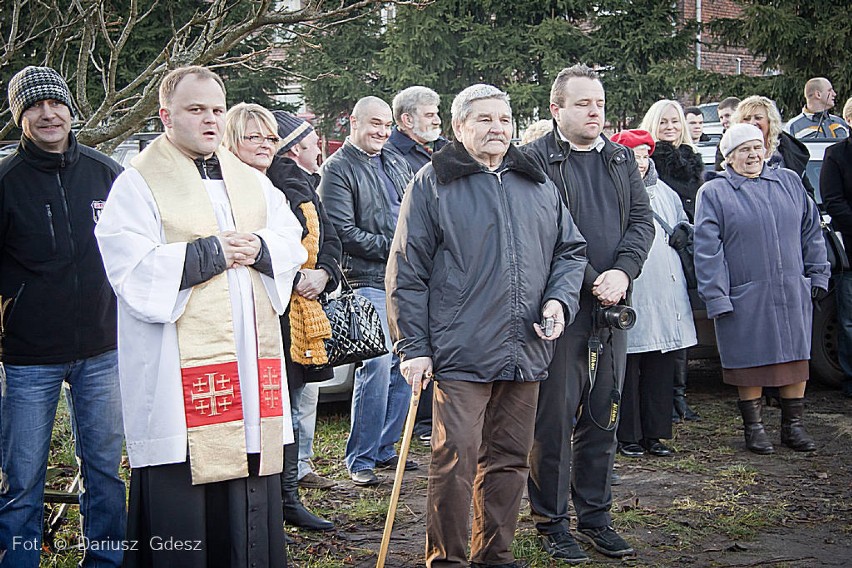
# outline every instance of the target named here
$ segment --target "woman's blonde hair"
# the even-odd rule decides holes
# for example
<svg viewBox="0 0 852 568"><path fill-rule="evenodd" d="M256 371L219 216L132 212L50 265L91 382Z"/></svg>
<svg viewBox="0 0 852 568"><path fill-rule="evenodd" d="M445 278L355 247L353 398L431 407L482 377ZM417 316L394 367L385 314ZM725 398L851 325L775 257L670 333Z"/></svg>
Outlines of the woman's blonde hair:
<svg viewBox="0 0 852 568"><path fill-rule="evenodd" d="M520 145L525 145L551 132L553 127L553 119L542 119L529 125L524 132L521 139Z"/></svg>
<svg viewBox="0 0 852 568"><path fill-rule="evenodd" d="M769 127L769 131L764 142L766 152L765 159L769 159L779 147L782 128L782 123L780 114L774 102L770 99L764 96L753 95L746 98L741 101L731 118L731 123L743 123L743 117L752 116L757 110L761 110L765 111L768 121Z"/></svg>
<svg viewBox="0 0 852 568"><path fill-rule="evenodd" d="M842 113L844 119L848 124L852 119L852 96L846 102L843 108Z"/></svg>
<svg viewBox="0 0 852 568"><path fill-rule="evenodd" d="M696 150L688 131L685 116L680 104L674 100L663 99L652 104L642 120L639 129L645 130L650 133L655 142L660 141L657 134L662 116L669 106L675 108L681 124L680 140L676 140L671 144L675 147L685 144Z"/></svg>
<svg viewBox="0 0 852 568"><path fill-rule="evenodd" d="M232 153L236 154L238 145L248 131L249 121L253 119L260 126L267 129L268 133L277 137L277 121L269 110L258 104L242 102L232 107L226 114L223 142ZM276 152L280 146L280 142L274 148Z"/></svg>

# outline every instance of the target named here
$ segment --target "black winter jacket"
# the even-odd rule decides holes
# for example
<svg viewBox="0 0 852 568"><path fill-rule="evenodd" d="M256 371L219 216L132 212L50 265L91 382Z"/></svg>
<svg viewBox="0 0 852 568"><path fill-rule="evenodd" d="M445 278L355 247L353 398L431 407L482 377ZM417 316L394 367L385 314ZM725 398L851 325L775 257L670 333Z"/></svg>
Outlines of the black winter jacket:
<svg viewBox="0 0 852 568"><path fill-rule="evenodd" d="M701 155L690 146L684 143L676 148L669 142L663 141L657 141L652 156L659 178L672 188L680 197L685 211L690 221L693 222L695 211L695 200L698 190L703 183L703 178L705 169Z"/></svg>
<svg viewBox="0 0 852 568"><path fill-rule="evenodd" d="M585 264L585 243L558 195L557 189L537 166L512 145L498 171L489 171L473 159L459 142L453 142L434 154L431 163L419 170L404 199L387 269L388 318L397 353L404 359L431 356L437 380L458 380L474 382L509 381L533 381L546 379L554 344L536 337L532 323L540 321L543 304L550 299L561 301L568 325L575 318Z"/></svg>
<svg viewBox="0 0 852 568"><path fill-rule="evenodd" d="M116 348L116 300L107 278L94 234L94 228L113 182L121 170L121 166L103 154L79 144L72 132L68 150L62 154L45 152L24 136L16 153L0 161L0 294L3 300L3 317L2 362L15 365L38 365L63 363L95 356Z"/></svg>
<svg viewBox="0 0 852 568"><path fill-rule="evenodd" d="M638 170L632 151L605 138L605 146L602 150L608 165L611 178L617 189L619 197L618 210L621 219L622 237L616 251L616 259L611 269L620 269L632 280L639 276L654 238L655 232L649 198ZM570 178L566 172L569 165L570 145L560 139L554 123L554 131L522 147L522 151L536 162L557 186L572 215L576 215L576 203L586 188L573 187L567 182ZM589 264L585 268L584 290L589 292L600 273ZM596 235L583 235L588 240Z"/></svg>
<svg viewBox="0 0 852 568"><path fill-rule="evenodd" d="M831 217L833 228L841 233L849 251L852 246L852 138L847 138L826 148L820 176L820 191L824 207Z"/></svg>
<svg viewBox="0 0 852 568"><path fill-rule="evenodd" d="M320 179L317 174L310 174L301 168L291 158L276 156L266 173L273 185L284 193L293 212L303 227L302 238L307 235L306 220L301 208L301 204L309 201L313 203L319 216L320 224L320 246L317 262L317 268L323 268L330 276L325 292L331 292L336 289L340 281L340 274L339 265L342 254L342 246L339 238L316 191Z"/></svg>
<svg viewBox="0 0 852 568"><path fill-rule="evenodd" d="M383 289L386 264L396 225L396 220L385 185L367 154L357 148L347 139L343 146L326 160L321 171L322 177L318 187L318 192L343 247L342 269L352 287L371 287ZM405 159L385 146L381 153L384 170L393 182L400 197L412 176L411 169Z"/></svg>
<svg viewBox="0 0 852 568"><path fill-rule="evenodd" d="M420 170L423 166L431 161L431 155L417 142L396 128L394 128L387 143L389 148L400 154L410 165L414 173ZM448 142L447 138L439 137L434 143L434 151L437 151L444 147Z"/></svg>
<svg viewBox="0 0 852 568"><path fill-rule="evenodd" d="M315 190L320 176L310 174L297 165L295 161L286 157L276 156L266 173L268 177L276 187L284 193L294 214L303 228L302 239L307 235L306 219L300 205L307 202L313 202L319 216L320 226L319 250L316 267L325 270L330 276L324 292L331 292L336 289L340 281L339 265L342 252L340 241ZM291 342L290 323L290 311L289 306L286 313L280 317L288 383L288 388L292 391L302 386L306 383L322 381L333 377L333 368L327 367L318 369L309 367L293 362L290 353Z"/></svg>

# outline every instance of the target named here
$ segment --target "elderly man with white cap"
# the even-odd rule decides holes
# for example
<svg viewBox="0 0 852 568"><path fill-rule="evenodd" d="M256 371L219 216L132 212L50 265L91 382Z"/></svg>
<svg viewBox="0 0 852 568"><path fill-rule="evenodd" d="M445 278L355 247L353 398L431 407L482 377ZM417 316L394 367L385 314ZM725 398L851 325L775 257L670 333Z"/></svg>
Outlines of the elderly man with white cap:
<svg viewBox="0 0 852 568"><path fill-rule="evenodd" d="M724 382L738 387L738 404L744 422L746 447L756 454L771 454L775 450L763 427L761 401L763 387L780 387L782 409L781 443L797 451L813 451L817 446L803 425L804 399L811 345L812 301L826 295L830 273L816 205L808 196L800 178L791 170L767 167L762 131L752 124L738 123L729 128L721 140L720 149L724 157L724 171L703 185L697 199L694 251L699 294L706 303L708 317L714 320Z"/></svg>
<svg viewBox="0 0 852 568"><path fill-rule="evenodd" d="M79 143L70 128L74 111L69 90L63 78L53 68L29 66L12 77L7 88L12 118L23 133L16 152L0 162L0 354L7 375L0 388L0 564L18 567L38 567L41 545L45 477L53 423L63 381L69 385L76 447L84 488L79 500L83 532L83 566L120 566L125 533L125 486L118 474L123 438L116 347L116 301L107 280L94 232L108 194L122 167L108 157Z"/></svg>

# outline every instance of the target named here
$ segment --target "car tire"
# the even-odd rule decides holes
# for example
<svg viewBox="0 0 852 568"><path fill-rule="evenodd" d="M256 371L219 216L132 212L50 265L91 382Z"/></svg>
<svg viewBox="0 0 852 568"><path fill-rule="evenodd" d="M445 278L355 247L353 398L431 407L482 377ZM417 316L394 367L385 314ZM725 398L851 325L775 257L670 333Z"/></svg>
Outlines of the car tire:
<svg viewBox="0 0 852 568"><path fill-rule="evenodd" d="M837 320L837 309L833 286L830 292L820 303L818 309L814 309L813 319L812 342L810 369L812 378L823 384L839 388L844 378L844 374L840 366L838 349L839 333L839 326Z"/></svg>

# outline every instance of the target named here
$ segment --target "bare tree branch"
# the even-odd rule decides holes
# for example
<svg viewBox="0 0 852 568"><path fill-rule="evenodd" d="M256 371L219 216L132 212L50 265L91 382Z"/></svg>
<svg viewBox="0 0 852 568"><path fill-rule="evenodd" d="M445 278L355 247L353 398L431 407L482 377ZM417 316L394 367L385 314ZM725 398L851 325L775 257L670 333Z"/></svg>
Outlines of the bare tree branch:
<svg viewBox="0 0 852 568"><path fill-rule="evenodd" d="M16 72L8 67L26 48L38 53L44 64L54 66L73 86L82 126L77 136L84 144L114 147L118 142L156 115L158 83L168 70L185 65L207 65L217 68L237 66L259 68L254 64L271 51L272 45L238 54L232 53L235 47L268 27L285 28L287 33L276 47L292 45L310 45L310 37L332 26L361 17L360 12L390 4L424 6L433 0L369 0L343 1L306 0L300 9L292 10L277 6L278 2L263 0L249 3L236 0L212 0L202 4L185 20L177 21L174 5L156 0L141 13L138 0L129 0L119 13L111 0L78 0L62 5L56 0L3 0L4 10L11 14L5 21L0 18L0 71ZM161 19L164 12L171 15L158 24L172 29L169 39L143 65L132 78L119 79L121 65L134 45L135 32L157 13ZM98 73L103 91L95 100L90 79L92 73ZM0 129L0 136L7 134L11 127L7 110L0 115L8 123Z"/></svg>

